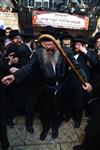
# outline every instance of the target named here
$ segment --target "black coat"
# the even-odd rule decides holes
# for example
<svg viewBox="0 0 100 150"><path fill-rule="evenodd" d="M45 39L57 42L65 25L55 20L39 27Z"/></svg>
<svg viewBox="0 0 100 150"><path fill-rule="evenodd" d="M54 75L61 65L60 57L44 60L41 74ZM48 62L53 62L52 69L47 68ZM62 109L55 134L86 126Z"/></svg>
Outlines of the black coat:
<svg viewBox="0 0 100 150"><path fill-rule="evenodd" d="M55 91L57 96L58 95L57 92L58 93L62 90L65 85L67 80L69 70L68 72L68 66L64 59L59 55L58 60L58 62L55 67L55 72L51 63L52 62L45 63L44 59L43 58L43 48L37 49L36 52L34 52L33 56L30 61L30 63L24 66L18 71L14 74L15 78L17 83L19 83L28 77L28 76L33 75L34 86L35 85L40 85L41 91L41 100L43 100L39 102L41 102L40 113L40 118L44 127L45 128L49 128L50 122L53 118L57 117L57 115L55 115L57 112L59 105L58 98L54 95ZM73 54L70 48L66 48L65 51L67 54L68 52L68 56L71 60L75 66L75 67L82 75L87 82L87 78L85 73L80 66L78 62L74 59ZM57 125L57 118L53 120L53 124Z"/></svg>
<svg viewBox="0 0 100 150"><path fill-rule="evenodd" d="M37 99L38 95L37 97L38 93L37 95L38 92L37 85L33 83L33 76L31 75L32 76L27 76L23 81L18 84L15 83L15 87L11 90L15 90L13 92L13 98L14 102L12 110L10 113L10 117L12 118L17 115L17 113L21 112L21 114L23 109L25 113L25 117L27 114L27 119L28 117L31 121L30 116L34 117L33 116L33 115L36 104L38 97ZM19 63L18 61L19 68L23 66L23 65L27 65L29 63L31 54L32 54L32 52L28 46L24 43L22 44L21 44L17 50L17 54L16 52L18 59L19 57Z"/></svg>
<svg viewBox="0 0 100 150"><path fill-rule="evenodd" d="M70 87L70 96L71 106L77 108L79 108L84 107L84 106L88 99L88 97L89 97L91 96L87 95L87 92L83 90L83 89L80 83L75 76L76 75L70 74L69 73L70 84L71 82ZM90 81L90 74L89 69L87 63L88 60L91 64L93 68L94 67L94 65L95 67L98 62L98 58L97 56L93 51L89 50L88 51L86 55L82 53L80 53L77 60L85 72L87 76L89 83Z"/></svg>
<svg viewBox="0 0 100 150"><path fill-rule="evenodd" d="M30 76L28 76L22 80L24 81L17 84L15 82L15 88L13 88L14 92L13 93L13 98L14 102L13 103L13 108L11 109L10 116L12 118L17 115L17 114L21 112L22 114L24 111L26 122L25 124L28 126L28 125L32 125L33 121L34 113L35 112L38 99L39 95L40 88L39 87L37 84L37 79L35 82L33 74L30 74ZM20 45L17 51L17 56L19 59L19 68L23 67L23 66L28 64L29 63L31 54L32 54L32 50L24 43Z"/></svg>
<svg viewBox="0 0 100 150"><path fill-rule="evenodd" d="M18 52L19 46L12 42L6 46L5 49L5 55L6 59L11 53L14 53L13 57L18 57ZM15 67L19 68L19 63L15 63L17 64L10 64L9 66L9 70L11 67ZM9 58L8 61L9 63ZM9 73L9 72L8 71L8 73Z"/></svg>
<svg viewBox="0 0 100 150"><path fill-rule="evenodd" d="M5 48L5 55L7 56L11 53L15 52L15 54L17 54L18 46L12 42L8 44Z"/></svg>
<svg viewBox="0 0 100 150"><path fill-rule="evenodd" d="M17 52L17 55L19 59L19 63L20 67L28 63L30 59L31 53L32 55L32 50L30 50L28 46L24 43L20 45Z"/></svg>
<svg viewBox="0 0 100 150"><path fill-rule="evenodd" d="M35 79L41 79L41 81L42 85L46 85L45 84L51 87L56 85L57 80L59 83L63 81L67 76L68 72L68 66L64 59L61 57L59 57L59 60L57 64L56 65L56 75L55 73L51 64L52 63L45 64L43 61L42 53L42 49L41 48L37 50L35 51L37 52L34 52L33 56L30 61L30 63L24 66L18 71L14 74L15 78L17 83L22 81L33 72L34 81L38 81ZM65 51L67 54L68 52L68 57L70 58L74 65L77 70L81 73L83 77L86 81L88 80L86 75L85 73L79 64L75 59L73 56L73 53L72 53L70 48L66 48Z"/></svg>
<svg viewBox="0 0 100 150"><path fill-rule="evenodd" d="M91 83L93 85L93 94L92 95L93 98L98 97L100 99L100 92L99 92L99 89L100 89L100 60L99 57L98 57L98 63L96 64L96 66L94 66L94 67L90 68L90 74L92 75L90 76ZM97 50L95 50L96 55L98 51ZM98 56L98 55L97 55Z"/></svg>

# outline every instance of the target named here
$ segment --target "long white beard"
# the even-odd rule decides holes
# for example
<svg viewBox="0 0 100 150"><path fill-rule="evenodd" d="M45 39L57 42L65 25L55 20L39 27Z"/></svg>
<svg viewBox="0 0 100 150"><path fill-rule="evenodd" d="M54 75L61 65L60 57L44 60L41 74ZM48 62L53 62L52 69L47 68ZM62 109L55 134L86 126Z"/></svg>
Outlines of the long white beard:
<svg viewBox="0 0 100 150"><path fill-rule="evenodd" d="M43 55L43 60L44 64L47 64L52 62L53 60L56 64L58 62L59 56L60 54L58 50L55 51L54 54L47 53L49 52L47 51L44 49L43 48L43 52L42 55L43 53L42 57Z"/></svg>

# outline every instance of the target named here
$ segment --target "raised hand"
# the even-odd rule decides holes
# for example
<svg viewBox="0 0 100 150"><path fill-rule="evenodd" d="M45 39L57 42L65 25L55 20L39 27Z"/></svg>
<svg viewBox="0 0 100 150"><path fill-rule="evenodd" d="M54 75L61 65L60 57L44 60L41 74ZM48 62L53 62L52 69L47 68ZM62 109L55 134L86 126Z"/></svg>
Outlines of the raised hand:
<svg viewBox="0 0 100 150"><path fill-rule="evenodd" d="M1 81L3 84L7 86L11 84L15 79L14 75L10 75L3 77L3 79Z"/></svg>
<svg viewBox="0 0 100 150"><path fill-rule="evenodd" d="M9 64L15 64L19 62L19 58L17 57L15 57L15 53L13 52L14 53L10 53L8 57L9 59Z"/></svg>
<svg viewBox="0 0 100 150"><path fill-rule="evenodd" d="M79 49L81 49L79 50L85 54L87 53L86 47L85 47L81 45L80 45Z"/></svg>

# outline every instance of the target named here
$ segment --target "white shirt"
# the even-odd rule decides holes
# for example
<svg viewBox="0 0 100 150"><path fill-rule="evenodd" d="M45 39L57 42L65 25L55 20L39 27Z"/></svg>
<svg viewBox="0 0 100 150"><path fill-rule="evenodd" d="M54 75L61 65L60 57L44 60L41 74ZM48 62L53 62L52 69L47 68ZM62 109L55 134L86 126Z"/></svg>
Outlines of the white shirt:
<svg viewBox="0 0 100 150"><path fill-rule="evenodd" d="M80 54L76 54L75 56L74 54L74 58L77 60Z"/></svg>

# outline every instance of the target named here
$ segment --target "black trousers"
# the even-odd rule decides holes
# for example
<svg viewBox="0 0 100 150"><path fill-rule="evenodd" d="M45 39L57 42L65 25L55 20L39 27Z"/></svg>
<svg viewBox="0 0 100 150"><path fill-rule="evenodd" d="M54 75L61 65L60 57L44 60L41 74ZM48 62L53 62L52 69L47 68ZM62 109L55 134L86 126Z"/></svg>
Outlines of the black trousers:
<svg viewBox="0 0 100 150"><path fill-rule="evenodd" d="M41 94L40 103L39 113L40 115L40 119L43 126L43 129L45 129L49 130L50 126L52 129L58 128L58 110L59 102L57 101L57 97L58 96L54 95L54 91L50 90L46 91L47 90L43 90Z"/></svg>

